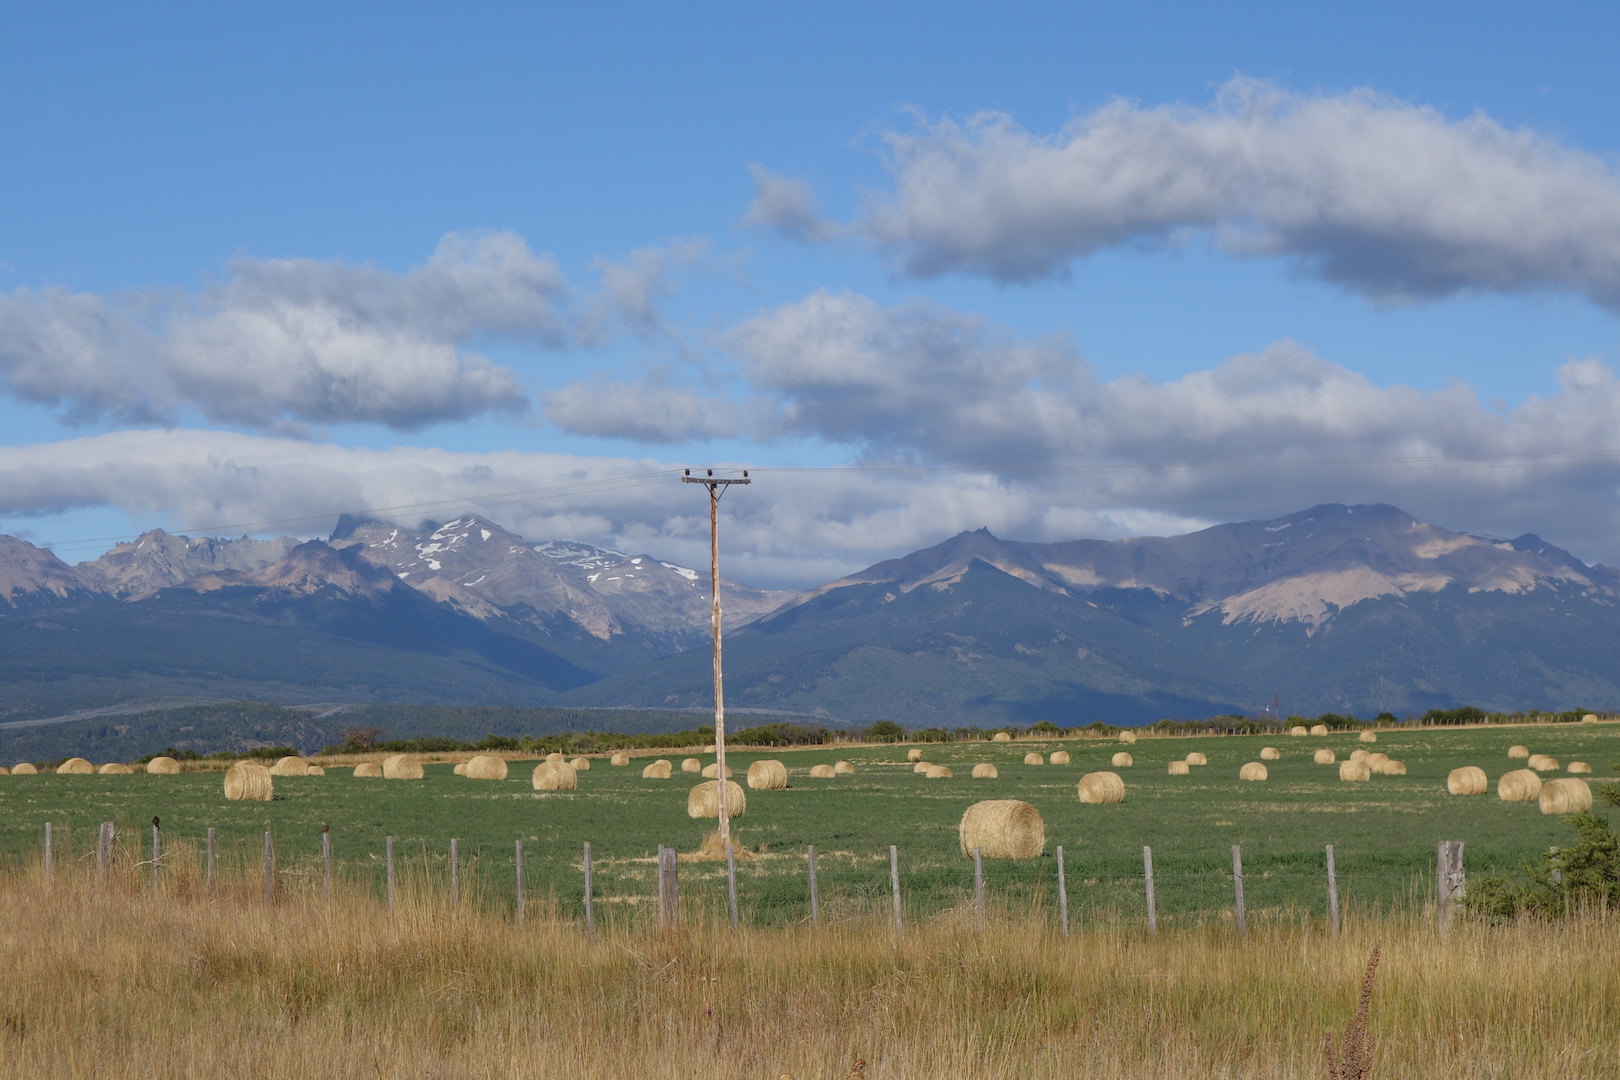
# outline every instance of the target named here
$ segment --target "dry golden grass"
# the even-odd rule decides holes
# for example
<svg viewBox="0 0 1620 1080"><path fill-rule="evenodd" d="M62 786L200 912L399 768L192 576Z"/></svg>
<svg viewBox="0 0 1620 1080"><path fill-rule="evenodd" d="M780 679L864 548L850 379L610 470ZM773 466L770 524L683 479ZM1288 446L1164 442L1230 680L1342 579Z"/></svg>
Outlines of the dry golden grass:
<svg viewBox="0 0 1620 1080"><path fill-rule="evenodd" d="M152 896L133 858L107 889L63 863L49 895L36 874L0 881L7 926L0 936L0 1078L342 1078L669 1080L682 1078L835 1080L864 1058L864 1080L1023 1080L1040 1078L1276 1080L1323 1077L1322 1040L1355 1016L1363 973L1375 940L1384 946L1366 1028L1374 1048L1372 1076L1583 1080L1620 1074L1620 920L1593 915L1557 924L1457 925L1441 940L1428 921L1363 923L1351 911L1339 942L1317 925L1255 927L1246 941L1228 930L1080 933L1067 942L1026 913L993 913L987 932L974 934L969 913L952 913L895 934L884 918L737 934L712 923L668 933L617 923L587 942L578 923L548 918L537 904L522 928L465 900L459 917L405 873L398 912L340 887L330 907L313 891L264 905L252 875L204 895L181 850L161 896Z"/></svg>

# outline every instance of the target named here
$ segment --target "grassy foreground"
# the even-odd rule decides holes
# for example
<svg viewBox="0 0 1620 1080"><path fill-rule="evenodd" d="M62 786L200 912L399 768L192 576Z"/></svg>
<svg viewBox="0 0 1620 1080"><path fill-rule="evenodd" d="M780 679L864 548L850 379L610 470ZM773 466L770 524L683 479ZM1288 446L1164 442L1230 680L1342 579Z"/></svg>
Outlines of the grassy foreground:
<svg viewBox="0 0 1620 1080"><path fill-rule="evenodd" d="M125 873L102 885L91 873L63 868L48 892L37 871L5 877L0 900L8 915L0 936L0 1078L434 1078L615 1080L708 1077L743 1080L838 1080L861 1058L866 1080L1028 1080L1032 1078L1323 1078L1322 1040L1352 1017L1364 963L1375 941L1384 949L1368 1026L1376 1047L1374 1077L1573 1079L1620 1075L1620 921L1598 914L1560 924L1457 925L1441 940L1427 921L1349 921L1341 941L1313 925L1265 926L1244 940L1224 928L1083 934L1070 938L996 920L980 935L965 911L946 912L899 934L878 920L734 933L708 923L675 932L609 930L589 942L574 922L452 912L436 898L407 892L394 915L368 896L343 889L329 905L309 895L266 906L244 882L209 894L184 880L156 895Z"/></svg>

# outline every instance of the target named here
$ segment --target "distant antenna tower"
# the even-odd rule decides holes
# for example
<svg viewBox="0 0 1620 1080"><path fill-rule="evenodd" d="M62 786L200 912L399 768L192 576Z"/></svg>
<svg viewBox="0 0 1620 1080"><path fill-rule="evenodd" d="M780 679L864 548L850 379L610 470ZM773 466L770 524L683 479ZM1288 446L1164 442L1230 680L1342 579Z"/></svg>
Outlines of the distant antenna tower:
<svg viewBox="0 0 1620 1080"><path fill-rule="evenodd" d="M1280 692L1274 692L1274 700L1271 709L1273 717L1279 720L1282 718L1280 699Z"/></svg>

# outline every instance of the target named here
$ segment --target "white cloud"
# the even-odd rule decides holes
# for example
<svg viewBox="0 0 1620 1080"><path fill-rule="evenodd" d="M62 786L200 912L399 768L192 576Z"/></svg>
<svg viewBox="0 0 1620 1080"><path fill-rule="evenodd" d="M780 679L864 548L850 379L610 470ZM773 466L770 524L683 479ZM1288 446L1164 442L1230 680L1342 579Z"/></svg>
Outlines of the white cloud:
<svg viewBox="0 0 1620 1080"><path fill-rule="evenodd" d="M629 381L601 379L574 383L540 394L546 420L562 429L575 434L659 444L674 444L750 434L759 428L763 403L756 401L741 403L652 379Z"/></svg>
<svg viewBox="0 0 1620 1080"><path fill-rule="evenodd" d="M675 294L674 274L699 264L707 257L709 246L706 241L695 239L637 249L620 262L600 257L591 264L601 277L600 288L584 304L579 319L579 334L587 343L598 344L608 339L616 323L643 340L664 336L674 337L658 304Z"/></svg>
<svg viewBox="0 0 1620 1080"><path fill-rule="evenodd" d="M527 407L517 375L463 348L482 339L524 340L555 348L564 342L569 328L560 308L568 285L552 259L536 255L511 233L453 234L446 235L426 264L402 274L371 267L319 260L243 259L230 263L227 276L195 295L175 298L151 295L118 300L57 290L0 295L0 377L13 397L60 407L68 420L175 421L187 407L212 421L274 428L301 423L374 422L402 429Z"/></svg>
<svg viewBox="0 0 1620 1080"><path fill-rule="evenodd" d="M1186 234L1210 233L1233 254L1292 258L1303 271L1384 300L1436 297L1467 290L1568 289L1612 308L1620 306L1620 178L1607 162L1532 131L1507 129L1482 114L1459 120L1364 90L1330 97L1293 95L1250 79L1229 82L1212 108L1144 107L1121 100L1074 120L1052 136L1033 135L1004 114L986 113L888 136L895 191L869 206L864 226L912 272L923 276L961 270L1011 282L1061 274L1073 260L1109 247L1170 242Z"/></svg>
<svg viewBox="0 0 1620 1080"><path fill-rule="evenodd" d="M806 182L772 173L758 163L748 167L756 193L741 221L743 227L773 230L789 238L803 242L823 242L835 239L843 234L843 228L823 216L815 193Z"/></svg>

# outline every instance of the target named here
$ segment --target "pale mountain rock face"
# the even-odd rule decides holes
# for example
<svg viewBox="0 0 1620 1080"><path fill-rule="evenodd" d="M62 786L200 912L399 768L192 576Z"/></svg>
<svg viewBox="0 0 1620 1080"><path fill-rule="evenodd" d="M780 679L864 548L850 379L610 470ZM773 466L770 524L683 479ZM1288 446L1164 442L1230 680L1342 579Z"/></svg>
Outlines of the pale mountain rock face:
<svg viewBox="0 0 1620 1080"><path fill-rule="evenodd" d="M386 566L373 560L363 548L335 549L323 541L315 540L298 544L281 560L247 573L224 571L199 575L178 586L201 594L236 585L263 589L271 594L285 597L308 596L328 587L359 597L380 596L402 586ZM138 600L153 594L149 592L129 599Z"/></svg>
<svg viewBox="0 0 1620 1080"><path fill-rule="evenodd" d="M34 603L67 599L76 594L92 594L99 591L96 583L74 568L67 565L51 552L10 536L0 535L0 600L13 609Z"/></svg>
<svg viewBox="0 0 1620 1080"><path fill-rule="evenodd" d="M156 589L178 585L202 575L228 571L250 573L280 561L302 542L289 536L263 541L246 537L235 539L173 535L161 530L151 530L132 542L119 544L94 561L79 564L78 571L110 595L121 598L146 593Z"/></svg>

